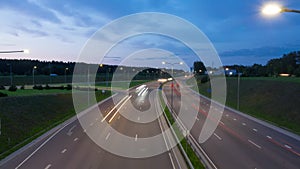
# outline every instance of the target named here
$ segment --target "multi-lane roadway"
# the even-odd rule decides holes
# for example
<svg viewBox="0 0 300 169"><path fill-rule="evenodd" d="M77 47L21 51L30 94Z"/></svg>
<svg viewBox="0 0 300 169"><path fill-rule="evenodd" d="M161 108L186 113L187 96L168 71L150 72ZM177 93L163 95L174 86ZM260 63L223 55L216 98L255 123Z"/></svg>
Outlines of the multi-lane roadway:
<svg viewBox="0 0 300 169"><path fill-rule="evenodd" d="M85 118L86 125L81 126L79 119L71 120L66 124L58 129L52 134L44 138L27 149L19 153L5 162L1 164L0 168L7 169L101 169L139 169L146 168L183 169L187 168L184 160L178 148L176 147L170 147L170 142L173 138L164 135L161 139L161 148L167 151L141 158L137 157L131 158L135 155L130 153L135 149L142 148L134 145L139 145L143 138L151 137L162 133L168 126L161 112L160 105L155 104L157 96L156 90L158 86L157 82L147 85L141 92L134 89L128 92L119 93L108 99L80 114L79 118ZM91 139L87 134L95 132L98 134L97 137L102 139L102 144L107 144L112 147L120 147L129 152L128 156L108 151L111 149L103 148ZM117 137L115 131L130 138L132 147L126 147L125 142ZM158 119L149 120L145 113L152 114ZM151 151L148 145L143 145L146 147L140 151ZM99 115L98 108L101 110L102 116ZM131 120L127 119L130 115Z"/></svg>
<svg viewBox="0 0 300 169"><path fill-rule="evenodd" d="M222 112L222 108L217 104L211 104L210 100L194 92L189 88L184 86L185 83L179 79L180 87L173 90L173 105L175 114L179 113L180 108L186 113L196 111L195 119L195 123L190 131L191 136L198 142L197 144L204 150L213 163L213 167L223 169L299 169L300 163L300 137L289 132L269 124L227 108ZM216 112L223 113L217 128L206 142L200 144L198 138L204 123L208 116L209 108ZM164 91L170 106L172 100L171 83L165 85ZM181 97L180 95L184 95L186 97Z"/></svg>

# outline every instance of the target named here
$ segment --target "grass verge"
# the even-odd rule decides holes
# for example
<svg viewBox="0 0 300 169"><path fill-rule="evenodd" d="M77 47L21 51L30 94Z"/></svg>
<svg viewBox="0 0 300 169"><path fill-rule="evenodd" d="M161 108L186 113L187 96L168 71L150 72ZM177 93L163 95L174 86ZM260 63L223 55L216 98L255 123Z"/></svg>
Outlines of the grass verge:
<svg viewBox="0 0 300 169"><path fill-rule="evenodd" d="M76 114L73 106L73 102L71 93L66 94L46 95L27 96L19 97L12 97L0 98L0 112L1 124L0 147L0 159L2 159L35 139L52 128L63 122ZM99 90L96 94L96 100L100 101L110 96L112 92L108 91L102 94ZM83 109L87 107L87 104L83 104Z"/></svg>
<svg viewBox="0 0 300 169"><path fill-rule="evenodd" d="M240 111L278 126L289 130L299 135L300 133L300 105L299 107L300 99L299 95L300 91L300 78L290 77L281 77L277 78L273 77L241 77L240 82L240 94L239 96L240 100L239 111ZM226 77L227 90L226 105L232 108L237 109L237 98L238 100L237 92L238 84L237 86L238 79L235 77ZM206 83L198 83L198 86L194 85L192 89L210 98L210 92L208 92L210 88L210 82Z"/></svg>

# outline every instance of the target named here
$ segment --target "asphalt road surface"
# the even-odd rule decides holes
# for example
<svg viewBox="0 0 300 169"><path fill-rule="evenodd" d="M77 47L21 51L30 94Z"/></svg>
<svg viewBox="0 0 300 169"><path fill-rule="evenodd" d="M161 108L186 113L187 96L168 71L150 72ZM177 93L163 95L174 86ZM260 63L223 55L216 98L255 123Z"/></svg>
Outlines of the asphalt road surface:
<svg viewBox="0 0 300 169"><path fill-rule="evenodd" d="M160 141L156 145L161 146L161 149L166 149L167 151L152 156L141 158L133 158L116 155L97 145L88 135L91 131L98 134L98 138L101 138L103 143L113 147L120 147L128 151L129 157L132 150L139 148L143 151L151 151L151 145L145 145L145 150L135 146L145 138L157 135L161 133L167 128L166 122L158 107L155 103L157 96L155 90L159 87L157 83L147 84L141 92L134 89L128 93L120 93L112 98L105 101L99 105L82 114L81 118L85 118L86 126L82 127L78 120L71 122L63 127L58 129L54 134L50 135L3 164L0 168L7 169L81 169L144 169L157 168L172 169L187 168L186 164L177 147L171 148L169 143L173 138L163 135ZM131 147L127 147L122 140L117 139L116 134L113 130L117 131L122 134L132 139ZM152 120L147 117L151 112L157 118ZM96 109L101 109L102 116L101 117ZM104 123L109 125L103 128ZM128 117L133 119L128 121Z"/></svg>
<svg viewBox="0 0 300 169"><path fill-rule="evenodd" d="M198 142L210 158L217 168L224 169L300 169L300 141L299 136L289 136L288 132L261 124L254 119L246 117L226 108L223 113L217 128L207 141L201 144ZM197 114L194 116L195 120L195 123L189 132L197 141L202 128L207 117L211 102L207 99L192 91L187 87L183 87L185 86L183 81L179 81L180 86L174 85L173 90L173 106L174 112L178 115L180 109L185 113L191 112L196 110ZM171 83L165 85L163 90L170 105L172 100ZM221 107L215 104L211 108L212 110L221 112Z"/></svg>

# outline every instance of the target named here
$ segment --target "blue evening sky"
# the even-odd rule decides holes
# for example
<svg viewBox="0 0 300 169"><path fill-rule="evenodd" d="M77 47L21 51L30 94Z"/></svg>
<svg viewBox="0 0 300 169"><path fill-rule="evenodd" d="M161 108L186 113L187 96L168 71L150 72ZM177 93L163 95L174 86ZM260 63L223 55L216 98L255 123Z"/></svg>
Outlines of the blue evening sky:
<svg viewBox="0 0 300 169"><path fill-rule="evenodd" d="M175 15L184 19L190 22L199 28L210 40L215 47L224 65L237 64L251 65L255 63L265 64L269 59L281 57L285 53L297 50L300 50L300 14L290 13L283 13L274 17L267 17L262 15L260 11L262 6L271 1L265 0L155 0L82 0L63 0L59 1L49 0L0 0L0 51L9 50L29 49L31 54L14 54L0 55L0 58L35 59L44 60L75 61L86 42L93 34L103 26L120 17L131 14L142 12L160 12ZM171 43L165 43L167 38L146 35L145 37L135 39L130 42L140 49L152 47L167 49L176 54L185 56L187 64L191 65L196 58L192 57L189 58L188 50L182 49ZM282 0L277 2L289 8L300 9L300 0ZM121 54L117 52L105 62L113 64L115 60L119 58Z"/></svg>

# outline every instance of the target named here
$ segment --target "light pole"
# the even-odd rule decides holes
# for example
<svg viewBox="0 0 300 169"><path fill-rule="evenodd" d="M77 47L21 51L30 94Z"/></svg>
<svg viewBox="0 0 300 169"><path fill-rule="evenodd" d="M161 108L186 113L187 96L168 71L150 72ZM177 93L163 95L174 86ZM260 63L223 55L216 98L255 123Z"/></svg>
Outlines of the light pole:
<svg viewBox="0 0 300 169"><path fill-rule="evenodd" d="M120 79L124 78L124 75L123 67L120 67L121 72L122 70L122 74L123 78L122 76Z"/></svg>
<svg viewBox="0 0 300 169"><path fill-rule="evenodd" d="M66 77L67 73L67 70L68 72L69 68L65 68L65 75L64 73L65 77L65 83L67 83L67 75Z"/></svg>
<svg viewBox="0 0 300 169"><path fill-rule="evenodd" d="M28 54L29 52L29 50L27 49L23 49L25 50L20 50L6 51L0 51L0 53L4 54L3 53L5 54L6 52L6 54L11 53L23 53Z"/></svg>
<svg viewBox="0 0 300 169"><path fill-rule="evenodd" d="M49 65L49 84L53 83L52 82L51 75L52 74L51 71L51 63L49 63L48 67Z"/></svg>
<svg viewBox="0 0 300 169"><path fill-rule="evenodd" d="M165 64L171 65L171 74L172 78L171 91L171 108L173 111L173 94L174 84L173 69L174 65L178 64L181 65L184 63L182 62L176 63L178 62L174 63L171 63L163 61L162 64L165 65L167 65Z"/></svg>
<svg viewBox="0 0 300 169"><path fill-rule="evenodd" d="M262 9L262 12L264 15L273 16L278 14L281 13L285 12L300 13L300 10L290 9L283 7L281 5L274 3L268 3L270 4L266 4Z"/></svg>
<svg viewBox="0 0 300 169"><path fill-rule="evenodd" d="M34 66L32 71L33 75L33 87L35 84L35 75L34 77L35 73L35 69L37 69L37 66Z"/></svg>
<svg viewBox="0 0 300 169"><path fill-rule="evenodd" d="M238 87L237 88L237 110L239 110L240 106L240 79L241 73L238 73L238 78L237 83Z"/></svg>
<svg viewBox="0 0 300 169"><path fill-rule="evenodd" d="M12 72L12 63L6 65L10 66L10 75L11 87L13 85L13 81Z"/></svg>

